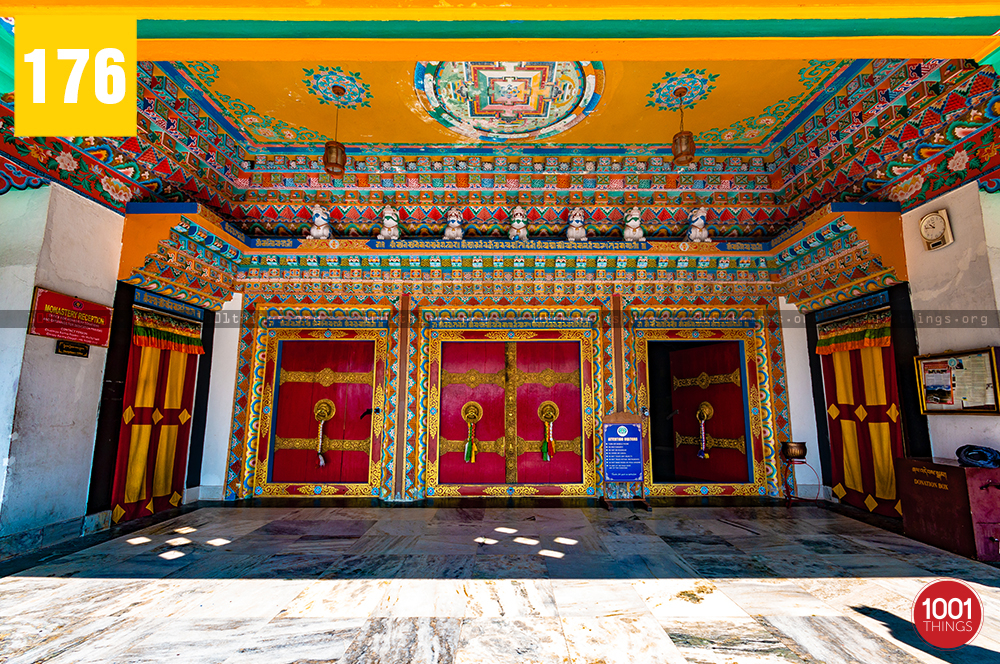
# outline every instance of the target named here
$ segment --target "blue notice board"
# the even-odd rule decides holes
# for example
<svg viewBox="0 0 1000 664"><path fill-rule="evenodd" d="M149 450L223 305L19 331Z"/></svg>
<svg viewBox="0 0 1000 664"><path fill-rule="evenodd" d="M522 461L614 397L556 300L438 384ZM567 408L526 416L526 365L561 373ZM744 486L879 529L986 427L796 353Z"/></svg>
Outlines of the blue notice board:
<svg viewBox="0 0 1000 664"><path fill-rule="evenodd" d="M612 482L637 482L643 480L643 466L641 440L641 424L604 424L604 443L603 452L605 480Z"/></svg>

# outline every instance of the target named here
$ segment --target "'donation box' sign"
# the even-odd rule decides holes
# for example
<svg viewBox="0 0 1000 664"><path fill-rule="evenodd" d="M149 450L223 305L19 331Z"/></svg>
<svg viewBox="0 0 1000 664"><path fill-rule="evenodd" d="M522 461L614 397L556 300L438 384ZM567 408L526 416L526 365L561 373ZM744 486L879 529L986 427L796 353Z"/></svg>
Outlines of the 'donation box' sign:
<svg viewBox="0 0 1000 664"><path fill-rule="evenodd" d="M637 482L643 480L643 467L641 441L641 426L637 424L605 424L603 453L605 477L605 481L616 482Z"/></svg>
<svg viewBox="0 0 1000 664"><path fill-rule="evenodd" d="M109 342L112 311L110 307L36 287L28 330L29 334L84 343L98 346L107 347Z"/></svg>

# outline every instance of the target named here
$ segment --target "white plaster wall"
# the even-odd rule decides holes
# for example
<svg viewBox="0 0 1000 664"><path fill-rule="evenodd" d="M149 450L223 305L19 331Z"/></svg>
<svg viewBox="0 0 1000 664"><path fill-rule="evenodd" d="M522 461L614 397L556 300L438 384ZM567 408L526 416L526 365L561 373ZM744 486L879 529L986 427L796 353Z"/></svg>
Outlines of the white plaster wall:
<svg viewBox="0 0 1000 664"><path fill-rule="evenodd" d="M978 191L981 211L983 219L984 230L987 246L987 254L990 262L995 299L998 309L1000 309L1000 262L1000 193L989 193L982 191Z"/></svg>
<svg viewBox="0 0 1000 664"><path fill-rule="evenodd" d="M0 197L0 265L0 316L4 317L0 325L0 497L3 497L11 439L13 418L24 350L27 325L27 313L31 305L36 267L43 240L50 193L48 186L36 190L10 191ZM4 511L0 501L0 535L7 532Z"/></svg>
<svg viewBox="0 0 1000 664"><path fill-rule="evenodd" d="M799 313L798 308L779 297L779 308L786 322L782 329L785 357L786 386L788 391L792 438L795 442L805 442L807 446L807 463L816 472L798 464L795 468L795 476L799 496L806 498L815 498L822 489L822 481L818 438L813 398L808 345L804 314Z"/></svg>
<svg viewBox="0 0 1000 664"><path fill-rule="evenodd" d="M984 225L984 212L977 183L973 182L902 215L904 241L912 304L917 325L918 349L921 354L978 348L1000 344L1000 330L995 327L957 327L953 325L931 325L925 317L929 312L946 316L950 312L996 312L1000 280L1000 222L1000 205L991 200L989 204L990 217ZM954 458L956 448L966 444L982 444L1000 448L1000 417L949 415L929 415L928 422L934 457ZM930 252L924 249L918 227L920 219L928 212L947 209L955 240L952 245Z"/></svg>
<svg viewBox="0 0 1000 664"><path fill-rule="evenodd" d="M218 316L214 336L212 363L201 479L197 500L221 500L223 496L231 431L238 358L240 329L238 323L242 306L242 294L234 294L233 298L224 304Z"/></svg>
<svg viewBox="0 0 1000 664"><path fill-rule="evenodd" d="M996 311L997 303L977 183L973 182L902 215L903 233L913 310L916 317L922 312L975 311ZM917 331L919 349L922 354L981 347L1000 344L1000 329L985 327L932 326L917 318ZM918 223L926 213L947 209L955 238L953 245L927 252L919 235Z"/></svg>
<svg viewBox="0 0 1000 664"><path fill-rule="evenodd" d="M2 501L4 527L11 532L33 529L85 515L98 411L107 349L91 346L89 358L54 355L55 340L29 335L25 341L7 476ZM124 217L63 188L53 185L48 207L47 222L34 280L36 285L109 306L113 305Z"/></svg>

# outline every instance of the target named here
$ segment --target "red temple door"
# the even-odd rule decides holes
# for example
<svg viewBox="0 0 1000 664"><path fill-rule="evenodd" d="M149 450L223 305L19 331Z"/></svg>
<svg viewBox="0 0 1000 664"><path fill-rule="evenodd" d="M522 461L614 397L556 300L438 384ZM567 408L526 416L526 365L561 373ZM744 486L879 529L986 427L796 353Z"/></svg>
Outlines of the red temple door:
<svg viewBox="0 0 1000 664"><path fill-rule="evenodd" d="M269 456L271 483L366 483L369 479L372 439L372 416L375 375L375 342L366 340L281 341L279 353L274 408L272 452ZM322 426L322 444L320 444L320 422L317 418L317 410L326 418Z"/></svg>
<svg viewBox="0 0 1000 664"><path fill-rule="evenodd" d="M720 483L749 481L748 446L746 436L746 413L739 341L723 341L670 353L671 386L673 407L679 411L674 417L675 447L675 472L679 482L685 479ZM701 457L701 424L698 414L711 415L704 423L706 445L705 458Z"/></svg>
<svg viewBox="0 0 1000 664"><path fill-rule="evenodd" d="M508 357L508 392L514 392L516 411L508 414L508 418L516 423L517 447L516 477L508 478L509 483L540 484L563 484L582 482L582 412L579 344L575 342L526 342L509 344L513 351L513 357ZM547 445L554 453L547 455L542 452ZM546 419L553 420L546 426Z"/></svg>
<svg viewBox="0 0 1000 664"><path fill-rule="evenodd" d="M503 484L505 480L506 453L504 405L505 391L505 344L501 342L446 342L441 345L441 415L439 453L439 482L457 484ZM466 461L470 435L474 440L476 454L473 460L470 452Z"/></svg>
<svg viewBox="0 0 1000 664"><path fill-rule="evenodd" d="M439 482L451 484L564 484L582 482L582 417L579 344L575 342L489 342L468 341L442 343L439 462ZM471 453L470 436L475 448L474 461Z"/></svg>

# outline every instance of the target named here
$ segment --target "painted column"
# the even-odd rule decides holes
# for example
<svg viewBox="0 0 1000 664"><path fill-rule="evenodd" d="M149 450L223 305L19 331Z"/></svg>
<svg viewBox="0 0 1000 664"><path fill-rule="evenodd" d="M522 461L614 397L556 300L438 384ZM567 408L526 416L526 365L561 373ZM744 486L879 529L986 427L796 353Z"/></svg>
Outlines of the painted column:
<svg viewBox="0 0 1000 664"><path fill-rule="evenodd" d="M404 495L407 453L406 428L407 400L408 395L407 378L409 370L409 340L412 333L411 314L412 299L410 293L405 293L401 296L396 322L399 337L396 379L396 421L393 478L393 492L392 499L402 499Z"/></svg>
<svg viewBox="0 0 1000 664"><path fill-rule="evenodd" d="M622 298L620 294L613 294L612 299L611 324L612 348L615 376L615 412L625 412L625 388L623 311Z"/></svg>

